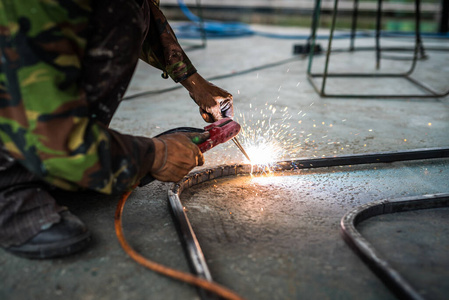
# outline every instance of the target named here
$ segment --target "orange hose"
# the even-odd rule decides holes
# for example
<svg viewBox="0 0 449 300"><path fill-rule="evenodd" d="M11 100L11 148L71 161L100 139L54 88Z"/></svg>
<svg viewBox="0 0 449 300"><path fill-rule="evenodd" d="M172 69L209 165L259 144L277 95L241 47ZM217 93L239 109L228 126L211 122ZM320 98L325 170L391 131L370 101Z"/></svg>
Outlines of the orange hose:
<svg viewBox="0 0 449 300"><path fill-rule="evenodd" d="M208 281L197 276L170 268L147 259L138 253L129 245L124 236L122 224L122 215L124 206L130 194L132 193L133 189L124 193L119 200L115 214L114 224L117 237L122 247L127 254L138 263L153 271L180 281L188 283L199 287L218 295L219 296L227 299L236 300L242 300L244 299L234 292L216 283Z"/></svg>

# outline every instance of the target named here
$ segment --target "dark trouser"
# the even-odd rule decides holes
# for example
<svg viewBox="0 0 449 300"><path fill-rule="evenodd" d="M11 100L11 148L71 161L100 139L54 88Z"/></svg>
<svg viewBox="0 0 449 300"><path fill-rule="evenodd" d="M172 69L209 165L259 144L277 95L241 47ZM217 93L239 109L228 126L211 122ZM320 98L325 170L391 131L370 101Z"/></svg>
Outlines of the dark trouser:
<svg viewBox="0 0 449 300"><path fill-rule="evenodd" d="M92 14L90 20L88 41L84 56L83 66L81 74L81 87L85 91L91 116L101 123L108 125L124 94L133 74L138 58L142 41L149 25L148 7L145 1L142 6L128 0L111 1L101 0L92 1ZM11 158L5 150L0 146L0 246L5 247L22 244L43 230L60 221L59 212L65 209L57 204L55 200L49 193L50 187Z"/></svg>

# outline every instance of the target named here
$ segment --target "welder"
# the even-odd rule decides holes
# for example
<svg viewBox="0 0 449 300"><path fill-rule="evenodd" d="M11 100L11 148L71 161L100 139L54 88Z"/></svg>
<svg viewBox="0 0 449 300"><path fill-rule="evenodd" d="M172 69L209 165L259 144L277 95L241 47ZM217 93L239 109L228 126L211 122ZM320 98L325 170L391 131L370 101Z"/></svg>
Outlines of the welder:
<svg viewBox="0 0 449 300"><path fill-rule="evenodd" d="M31 258L48 258L72 254L86 247L90 239L90 234L83 222L58 203L52 194L55 189L74 191L91 190L107 194L120 193L132 187L148 174L161 181L178 181L193 168L204 163L203 155L192 141L193 135L188 133L176 133L153 138L122 134L107 127L127 88L139 58L161 70L165 76L184 86L199 108L202 116L208 123L233 115L232 94L206 81L200 76L179 44L171 28L155 0L65 0L40 1L30 0L0 0L0 46L1 53L0 100L0 246L13 254Z"/></svg>

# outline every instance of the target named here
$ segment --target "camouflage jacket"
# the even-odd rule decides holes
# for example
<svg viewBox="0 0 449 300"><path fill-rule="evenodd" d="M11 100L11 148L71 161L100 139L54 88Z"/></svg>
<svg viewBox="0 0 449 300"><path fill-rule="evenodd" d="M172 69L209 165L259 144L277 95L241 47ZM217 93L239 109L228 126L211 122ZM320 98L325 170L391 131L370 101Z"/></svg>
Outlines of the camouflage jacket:
<svg viewBox="0 0 449 300"><path fill-rule="evenodd" d="M81 67L87 41L86 29L92 12L91 0L0 0L0 144L30 171L49 183L67 190L90 189L109 194L123 191L138 182L151 168L154 158L154 144L150 138L125 135L110 129L91 117L84 89L80 86ZM196 71L179 45L164 16L158 8L158 1L143 0L143 19L148 25L141 46L140 58L167 73L174 81L179 82ZM112 0L116 4L131 0Z"/></svg>

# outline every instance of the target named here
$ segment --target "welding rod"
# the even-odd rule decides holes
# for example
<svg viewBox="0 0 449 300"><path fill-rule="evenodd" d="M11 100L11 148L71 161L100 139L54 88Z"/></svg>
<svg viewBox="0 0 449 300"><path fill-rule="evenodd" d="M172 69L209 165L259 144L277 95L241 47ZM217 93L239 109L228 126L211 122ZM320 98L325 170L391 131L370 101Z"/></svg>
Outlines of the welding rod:
<svg viewBox="0 0 449 300"><path fill-rule="evenodd" d="M246 152L240 143L235 136L232 140L234 143L238 148L244 155L248 160L249 161L251 162L251 160Z"/></svg>

